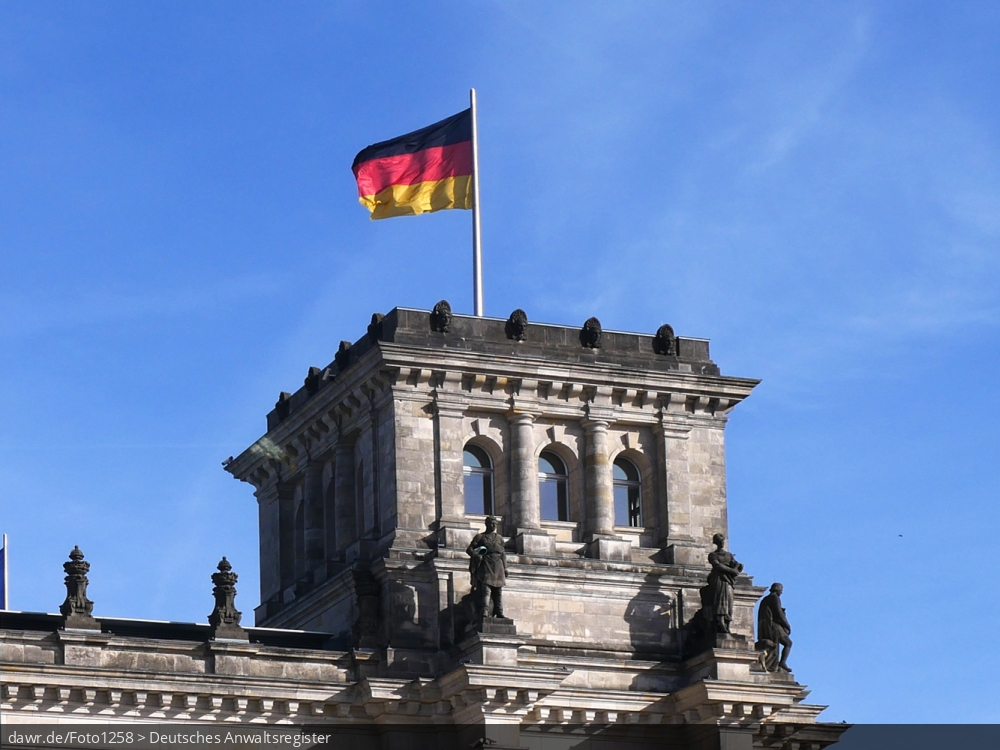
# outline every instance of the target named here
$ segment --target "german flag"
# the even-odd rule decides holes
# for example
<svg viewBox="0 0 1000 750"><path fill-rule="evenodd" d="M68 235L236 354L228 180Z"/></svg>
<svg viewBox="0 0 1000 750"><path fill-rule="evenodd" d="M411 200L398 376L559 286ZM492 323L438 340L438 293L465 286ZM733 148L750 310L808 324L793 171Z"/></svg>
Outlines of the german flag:
<svg viewBox="0 0 1000 750"><path fill-rule="evenodd" d="M355 157L352 167L359 188L359 201L371 211L371 220L450 209L471 209L473 205L472 184L473 162L471 108L427 127L399 137L368 146Z"/></svg>

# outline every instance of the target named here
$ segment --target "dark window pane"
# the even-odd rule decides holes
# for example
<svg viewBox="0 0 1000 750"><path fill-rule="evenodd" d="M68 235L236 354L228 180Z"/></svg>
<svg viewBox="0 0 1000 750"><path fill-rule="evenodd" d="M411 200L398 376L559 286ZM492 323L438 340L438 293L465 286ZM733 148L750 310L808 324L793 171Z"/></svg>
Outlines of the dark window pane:
<svg viewBox="0 0 1000 750"><path fill-rule="evenodd" d="M561 483L557 480L551 479L542 479L539 483L540 506L541 518L547 520L559 520L559 491Z"/></svg>
<svg viewBox="0 0 1000 750"><path fill-rule="evenodd" d="M550 452L543 452L539 458L539 473L566 475L566 470L564 464L556 455Z"/></svg>
<svg viewBox="0 0 1000 750"><path fill-rule="evenodd" d="M492 478L492 474L483 477L483 513L487 515L491 515L495 513L495 509L493 497Z"/></svg>
<svg viewBox="0 0 1000 750"><path fill-rule="evenodd" d="M614 479L632 482L637 482L641 479L635 466L629 461L625 459L617 459L614 464Z"/></svg>
<svg viewBox="0 0 1000 750"><path fill-rule="evenodd" d="M624 485L616 485L614 487L614 499L615 525L624 526L629 525L629 488Z"/></svg>
<svg viewBox="0 0 1000 750"><path fill-rule="evenodd" d="M472 514L492 514L492 492L490 476L485 474L466 474L464 486L465 504L466 512Z"/></svg>
<svg viewBox="0 0 1000 750"><path fill-rule="evenodd" d="M488 469L492 468L489 457L484 450L476 446L471 445L466 447L463 457L465 467L483 468Z"/></svg>
<svg viewBox="0 0 1000 750"><path fill-rule="evenodd" d="M566 479L547 478L541 478L539 484L540 508L542 519L546 520L569 521L569 516L567 489Z"/></svg>
<svg viewBox="0 0 1000 750"><path fill-rule="evenodd" d="M640 527L643 525L641 512L640 493L640 488L637 486L630 486L628 489L628 525L635 527Z"/></svg>

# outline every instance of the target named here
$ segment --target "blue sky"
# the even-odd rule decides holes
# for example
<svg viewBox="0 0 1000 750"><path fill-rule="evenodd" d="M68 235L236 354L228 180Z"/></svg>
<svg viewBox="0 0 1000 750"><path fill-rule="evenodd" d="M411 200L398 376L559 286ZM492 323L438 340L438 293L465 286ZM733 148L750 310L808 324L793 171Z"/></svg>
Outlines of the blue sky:
<svg viewBox="0 0 1000 750"><path fill-rule="evenodd" d="M91 593L98 615L203 621L211 607L209 574L224 553L241 575L239 604L248 617L256 603L256 507L251 488L233 481L219 464L258 438L279 391L298 388L309 366L329 363L340 340L360 338L372 312L450 300L457 311L471 312L468 211L371 223L357 200L349 163L363 146L434 122L465 107L470 85L479 91L486 314L501 317L522 306L532 320L576 325L596 314L607 328L652 332L667 321L682 335L708 338L723 373L764 379L728 424L731 547L759 584L781 579L796 644L790 662L832 721L1000 721L1000 655L982 641L1000 616L990 564L998 523L1000 296L1000 6L990 3L432 3L414 10L368 3L7 3L0 6L0 357L0 528L11 536L12 607L53 612L64 597L61 564L76 543L92 562Z"/></svg>

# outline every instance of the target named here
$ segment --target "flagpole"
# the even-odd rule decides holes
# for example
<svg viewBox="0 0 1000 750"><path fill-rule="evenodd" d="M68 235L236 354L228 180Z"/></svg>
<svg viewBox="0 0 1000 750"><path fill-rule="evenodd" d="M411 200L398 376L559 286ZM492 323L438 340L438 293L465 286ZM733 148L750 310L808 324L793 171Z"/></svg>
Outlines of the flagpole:
<svg viewBox="0 0 1000 750"><path fill-rule="evenodd" d="M473 159L472 182L473 215L472 219L473 235L473 280L474 314L479 317L484 316L483 305L482 270L480 209L479 172L476 89L472 88L470 94L472 129L472 136L471 140Z"/></svg>
<svg viewBox="0 0 1000 750"><path fill-rule="evenodd" d="M6 534L2 534L3 575L3 582L2 580L3 589L2 606L3 610L9 610L9 577L8 570L9 566L8 545L8 538Z"/></svg>

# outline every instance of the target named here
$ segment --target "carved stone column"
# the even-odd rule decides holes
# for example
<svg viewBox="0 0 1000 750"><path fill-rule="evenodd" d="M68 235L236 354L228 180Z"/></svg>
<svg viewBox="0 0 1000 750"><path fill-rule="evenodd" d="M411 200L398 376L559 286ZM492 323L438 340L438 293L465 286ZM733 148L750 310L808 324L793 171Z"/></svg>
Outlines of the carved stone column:
<svg viewBox="0 0 1000 750"><path fill-rule="evenodd" d="M324 517L322 475L324 465L319 461L311 461L304 470L304 481L305 525L304 534L305 558L305 571L313 571L324 562Z"/></svg>
<svg viewBox="0 0 1000 750"><path fill-rule="evenodd" d="M595 558L625 560L630 559L630 544L614 535L614 496L612 468L608 448L608 421L589 418L583 422L585 433L585 477L586 523L584 537L589 546L588 555Z"/></svg>
<svg viewBox="0 0 1000 750"><path fill-rule="evenodd" d="M279 604L282 587L281 580L280 551L281 547L280 532L280 513L278 497L279 482L273 473L255 489L258 506L259 550L260 600L265 610L258 614L261 619L275 613Z"/></svg>
<svg viewBox="0 0 1000 750"><path fill-rule="evenodd" d="M522 554L535 555L555 555L554 539L541 529L541 522L538 477L538 467L535 451L533 429L535 417L533 413L518 411L509 416L511 444L511 494L511 523L517 551Z"/></svg>
<svg viewBox="0 0 1000 750"><path fill-rule="evenodd" d="M465 505L464 494L463 451L463 419L465 403L455 400L448 393L437 393L434 398L436 466L439 503L439 520L443 526L454 525L456 521L464 523Z"/></svg>
<svg viewBox="0 0 1000 750"><path fill-rule="evenodd" d="M534 454L534 440L533 431L534 415L529 413L516 413L510 416L511 444L511 488L512 526L519 530L527 530L540 529L540 510L538 490L538 469Z"/></svg>
<svg viewBox="0 0 1000 750"><path fill-rule="evenodd" d="M294 487L291 483L279 482L276 488L277 495L279 530L279 561L281 593L283 599L287 589L294 585L296 576L295 563L295 518Z"/></svg>
<svg viewBox="0 0 1000 750"><path fill-rule="evenodd" d="M660 426L656 432L657 446L657 481L659 493L657 508L657 518L660 539L658 544L665 549L668 561L683 564L703 564L705 555L705 541L697 539L692 533L692 513L690 484L689 439L691 426L683 411L683 395L663 397L664 407L660 414Z"/></svg>
<svg viewBox="0 0 1000 750"><path fill-rule="evenodd" d="M583 422L585 430L585 474L587 521L586 538L598 535L613 535L614 518L613 479L611 465L608 455L607 421L589 419Z"/></svg>
<svg viewBox="0 0 1000 750"><path fill-rule="evenodd" d="M359 539L356 511L356 497L354 485L354 442L342 436L335 447L334 490L335 494L337 551L344 552Z"/></svg>

